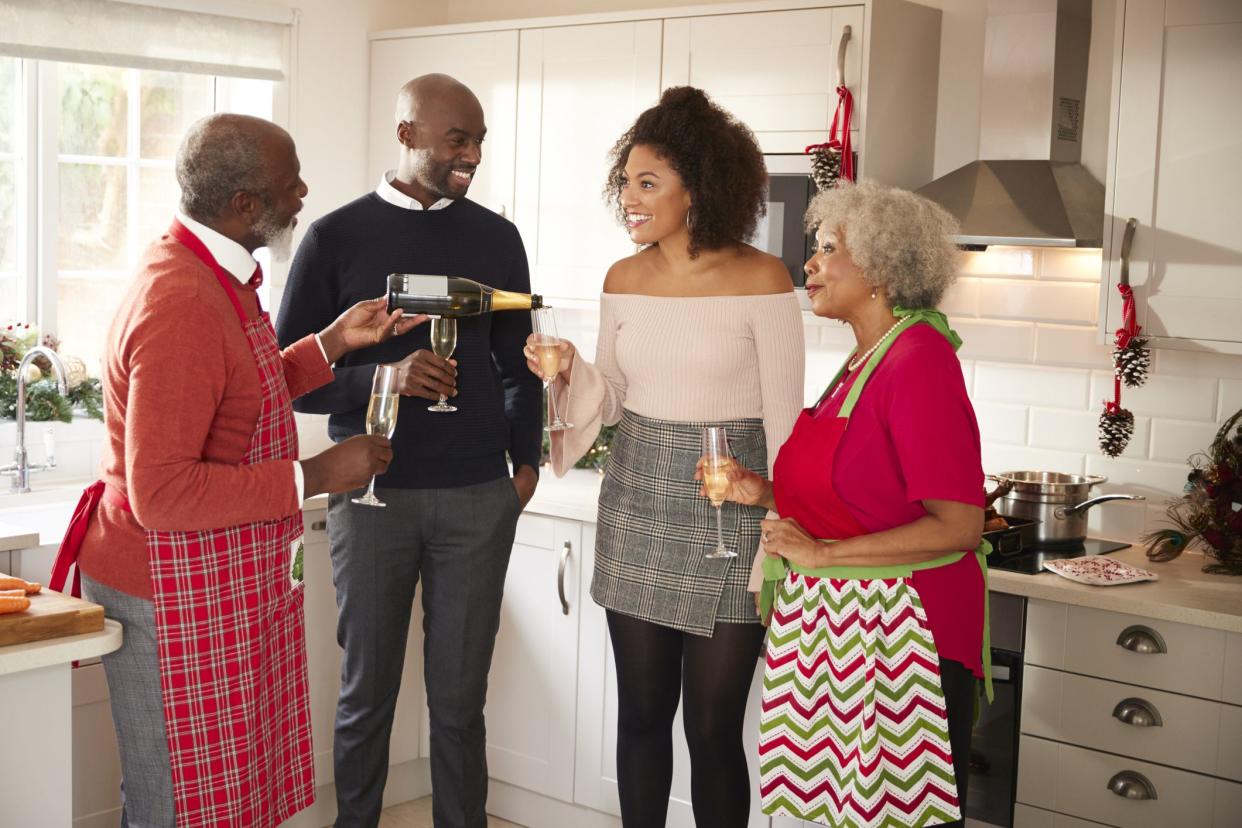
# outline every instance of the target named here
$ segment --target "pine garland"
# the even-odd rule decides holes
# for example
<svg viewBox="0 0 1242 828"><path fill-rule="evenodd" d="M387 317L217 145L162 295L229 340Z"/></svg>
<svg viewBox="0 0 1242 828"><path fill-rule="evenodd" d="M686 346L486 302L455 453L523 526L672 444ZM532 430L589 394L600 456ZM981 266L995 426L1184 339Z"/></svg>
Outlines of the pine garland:
<svg viewBox="0 0 1242 828"><path fill-rule="evenodd" d="M600 432L591 448L575 464L574 468L593 469L603 473L610 455L610 446L616 431L616 426L602 426ZM543 438L541 463L547 463L550 458L550 435L545 430Z"/></svg>

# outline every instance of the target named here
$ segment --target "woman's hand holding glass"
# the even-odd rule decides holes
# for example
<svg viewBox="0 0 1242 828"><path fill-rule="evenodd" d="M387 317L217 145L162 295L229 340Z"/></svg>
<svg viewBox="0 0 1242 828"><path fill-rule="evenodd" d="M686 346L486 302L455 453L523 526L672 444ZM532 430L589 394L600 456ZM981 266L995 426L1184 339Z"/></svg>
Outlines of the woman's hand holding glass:
<svg viewBox="0 0 1242 828"><path fill-rule="evenodd" d="M573 348L558 337L554 310L548 306L532 310L532 325L533 331L524 350L533 350L538 366L537 374L542 379L549 409L548 423L544 431L552 432L570 429L574 426L562 419L556 405L556 397L551 385L561 371L563 351ZM531 361L528 355L528 368Z"/></svg>
<svg viewBox="0 0 1242 828"><path fill-rule="evenodd" d="M544 368L546 356L541 359L541 339L539 333L532 333L528 338L523 349L523 354L527 361L528 369L541 379L545 379ZM576 356L576 349L571 341L559 337L557 345L559 353L559 363L554 377L546 380L550 383L558 378L568 383L574 360Z"/></svg>
<svg viewBox="0 0 1242 828"><path fill-rule="evenodd" d="M770 510L775 509L771 483L760 475L744 467L731 458L727 462L718 467L716 480L711 481L724 487L716 492L722 491L723 500L750 506L761 506ZM706 473L707 457L699 458L693 479L704 482L699 494L706 497L711 497L713 493L708 490Z"/></svg>

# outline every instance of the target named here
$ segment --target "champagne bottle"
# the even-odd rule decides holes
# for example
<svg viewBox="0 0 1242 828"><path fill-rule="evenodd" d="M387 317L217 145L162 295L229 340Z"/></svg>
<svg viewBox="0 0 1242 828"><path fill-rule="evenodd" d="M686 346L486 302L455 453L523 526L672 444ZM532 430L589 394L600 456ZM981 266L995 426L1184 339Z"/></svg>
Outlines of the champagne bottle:
<svg viewBox="0 0 1242 828"><path fill-rule="evenodd" d="M504 310L528 310L543 307L542 298L538 295L498 290L464 277L393 273L388 276L387 306L389 314L400 307L408 315L420 313L449 318L462 317Z"/></svg>

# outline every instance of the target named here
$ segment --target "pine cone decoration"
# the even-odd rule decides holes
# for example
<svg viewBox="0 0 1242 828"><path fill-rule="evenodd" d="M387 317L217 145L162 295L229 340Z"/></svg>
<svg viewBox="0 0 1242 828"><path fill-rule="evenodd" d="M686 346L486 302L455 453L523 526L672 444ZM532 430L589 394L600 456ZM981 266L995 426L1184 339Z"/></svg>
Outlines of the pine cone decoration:
<svg viewBox="0 0 1242 828"><path fill-rule="evenodd" d="M841 168L841 154L839 149L825 145L817 145L811 149L812 163L812 177L818 189L824 191L833 188L839 179Z"/></svg>
<svg viewBox="0 0 1242 828"><path fill-rule="evenodd" d="M1106 455L1112 457L1117 457L1124 451L1134 432L1134 416L1129 410L1118 408L1114 410L1105 410L1101 415L1099 422L1099 444L1102 452Z"/></svg>
<svg viewBox="0 0 1242 828"><path fill-rule="evenodd" d="M1146 347L1148 339L1136 337L1131 339L1127 346L1123 348L1115 348L1113 355L1115 370L1117 375L1127 387L1139 387L1145 383L1151 365L1151 351Z"/></svg>

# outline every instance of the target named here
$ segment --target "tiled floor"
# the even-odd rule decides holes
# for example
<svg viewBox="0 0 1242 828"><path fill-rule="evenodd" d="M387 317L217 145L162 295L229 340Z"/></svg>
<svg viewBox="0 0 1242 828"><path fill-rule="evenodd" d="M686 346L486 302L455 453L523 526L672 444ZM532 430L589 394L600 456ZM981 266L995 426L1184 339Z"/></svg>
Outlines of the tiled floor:
<svg viewBox="0 0 1242 828"><path fill-rule="evenodd" d="M432 828L432 797L425 797L385 809L380 821L380 828ZM494 817L489 817L488 824L489 828L523 828L516 824Z"/></svg>

